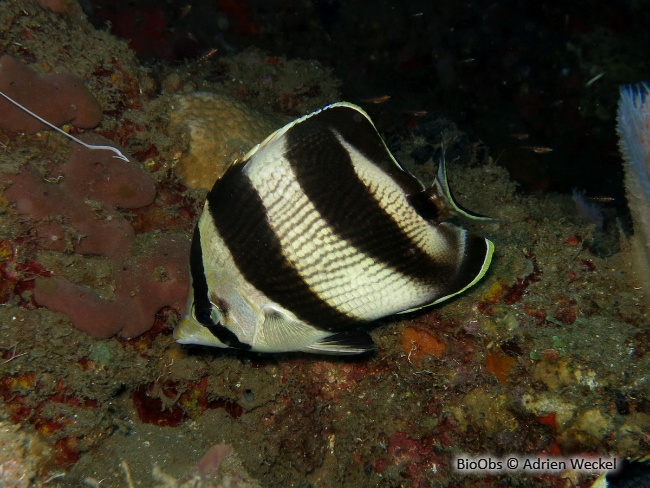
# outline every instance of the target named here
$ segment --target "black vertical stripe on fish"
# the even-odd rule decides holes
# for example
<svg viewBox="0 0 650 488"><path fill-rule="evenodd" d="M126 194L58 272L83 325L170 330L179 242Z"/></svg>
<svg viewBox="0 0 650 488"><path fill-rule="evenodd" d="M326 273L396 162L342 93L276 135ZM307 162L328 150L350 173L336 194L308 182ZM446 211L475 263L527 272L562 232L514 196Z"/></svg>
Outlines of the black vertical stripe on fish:
<svg viewBox="0 0 650 488"><path fill-rule="evenodd" d="M375 261L400 273L408 278L424 283L439 282L441 276L454 276L459 271L455 268L460 257L454 256L446 262L431 256L417 246L393 218L381 207L368 187L356 174L350 155L333 131L334 126L337 133L363 154L383 159L382 167L389 157L381 139L367 119L346 106L335 109L327 109L293 127L287 133L286 156L301 188L333 231L341 238ZM461 230L449 228L432 228L441 239L444 234L461 234ZM477 274L463 277L469 283ZM363 120L354 120L357 115Z"/></svg>
<svg viewBox="0 0 650 488"><path fill-rule="evenodd" d="M319 121L324 126L337 131L369 161L389 175L402 189L408 195L420 192L425 189L418 179L403 169L399 163L393 157L381 138L374 125L359 109L346 105L339 105L326 108L317 114Z"/></svg>
<svg viewBox="0 0 650 488"><path fill-rule="evenodd" d="M199 225L195 226L191 242L190 261L190 272L192 280L193 296L193 304L195 316L199 322L206 324L207 320L205 316L210 317L211 311L211 304L209 298L209 292L203 263Z"/></svg>
<svg viewBox="0 0 650 488"><path fill-rule="evenodd" d="M194 301L193 305L195 318L202 324L220 341L229 347L247 350L251 349L251 345L242 343L233 332L223 325L219 323L215 323L211 318L212 305L209 298L209 291L203 263L199 226L197 225L193 234L191 243L190 262L190 271L192 279L193 295Z"/></svg>
<svg viewBox="0 0 650 488"><path fill-rule="evenodd" d="M427 192L422 191L414 194L408 195L407 199L414 209L421 217L429 222L439 222L449 217L449 212L445 211L441 213L441 208L436 205L431 199Z"/></svg>
<svg viewBox="0 0 650 488"><path fill-rule="evenodd" d="M214 186L207 198L209 211L216 229L228 248L239 271L245 279L272 300L294 313L299 319L325 330L334 330L359 325L359 322L330 306L315 293L286 258L283 253L282 246L266 218L266 209L257 191L243 171L244 163L230 168Z"/></svg>

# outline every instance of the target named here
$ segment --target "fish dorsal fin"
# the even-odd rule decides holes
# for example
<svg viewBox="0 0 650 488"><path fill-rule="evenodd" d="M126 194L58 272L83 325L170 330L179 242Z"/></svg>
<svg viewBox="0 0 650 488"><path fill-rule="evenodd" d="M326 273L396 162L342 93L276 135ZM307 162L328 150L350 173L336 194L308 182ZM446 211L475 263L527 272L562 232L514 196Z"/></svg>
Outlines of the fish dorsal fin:
<svg viewBox="0 0 650 488"><path fill-rule="evenodd" d="M277 140L282 138L290 129L308 119L322 112L323 111L336 106L343 105L357 107L346 102L340 102L328 105L314 112L305 115L287 124L270 134L261 142L249 150L241 160L241 163L244 163L251 159L255 154L261 151L264 147Z"/></svg>
<svg viewBox="0 0 650 488"><path fill-rule="evenodd" d="M437 176L432 186L425 191L428 198L438 209L442 218L438 221L444 220L451 215L457 215L471 220L487 222L498 222L498 219L493 218L476 213L461 206L455 199L451 191L447 175L446 163L443 155L439 164Z"/></svg>
<svg viewBox="0 0 650 488"><path fill-rule="evenodd" d="M267 146L283 138L294 127L308 120L321 114L341 108L350 110L359 120L365 119L372 129L376 134L382 145L381 157L374 157L368 158L375 164L388 174L401 186L409 193L421 190L425 188L413 175L404 168L394 156L377 130L369 115L360 107L354 104L347 102L336 102L301 117L285 125L268 136L260 143L255 146L243 157L242 162L246 162L256 154L260 152Z"/></svg>
<svg viewBox="0 0 650 488"><path fill-rule="evenodd" d="M474 212L463 207L456 201L451 191L447 177L446 163L443 157L440 163L437 176L432 186L428 188L415 176L406 169L394 156L379 133L369 115L361 108L349 102L337 102L302 117L285 126L269 136L257 147L248 154L252 155L270 142L282 137L292 128L310 118L327 111L344 108L354 111L356 117L365 119L377 136L372 142L381 141L381 147L368 144L364 147L372 152L365 155L367 159L390 176L408 197L410 202L424 218L432 222L442 222L449 219L452 215L456 215L473 220L488 222L494 222L498 220ZM346 134L342 132L340 136L345 138ZM359 137L359 133L355 131L355 137Z"/></svg>

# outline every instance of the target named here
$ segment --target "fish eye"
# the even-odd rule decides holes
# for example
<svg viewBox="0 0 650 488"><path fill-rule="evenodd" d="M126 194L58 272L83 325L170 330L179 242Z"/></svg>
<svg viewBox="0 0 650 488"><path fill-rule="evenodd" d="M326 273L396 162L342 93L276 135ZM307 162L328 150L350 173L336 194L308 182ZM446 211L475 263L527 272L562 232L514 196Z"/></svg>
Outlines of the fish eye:
<svg viewBox="0 0 650 488"><path fill-rule="evenodd" d="M213 324L219 324L221 320L221 315L217 307L213 304L212 305L210 313L210 319L212 320Z"/></svg>
<svg viewBox="0 0 650 488"><path fill-rule="evenodd" d="M198 308L195 301L192 305L192 315L195 320L205 326L214 326L220 323L222 314L218 306L211 302L209 307L202 306Z"/></svg>
<svg viewBox="0 0 650 488"><path fill-rule="evenodd" d="M209 325L210 315L206 310L202 309L197 309L193 303L192 311L192 315L195 320L200 323L204 325Z"/></svg>
<svg viewBox="0 0 650 488"><path fill-rule="evenodd" d="M208 326L212 326L218 324L220 320L220 315L218 311L213 304L210 308L202 307L196 307L196 303L193 303L192 308L192 315L195 320L203 325Z"/></svg>

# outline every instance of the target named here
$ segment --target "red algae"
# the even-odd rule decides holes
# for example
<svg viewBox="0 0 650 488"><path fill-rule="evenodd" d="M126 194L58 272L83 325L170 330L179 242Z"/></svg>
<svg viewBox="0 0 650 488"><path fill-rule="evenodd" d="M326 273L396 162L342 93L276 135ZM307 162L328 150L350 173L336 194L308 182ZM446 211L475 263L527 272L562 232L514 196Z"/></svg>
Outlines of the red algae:
<svg viewBox="0 0 650 488"><path fill-rule="evenodd" d="M162 426L172 427L177 426L189 419L185 411L179 405L175 405L169 408L165 408L163 402L160 398L150 396L150 387L142 386L133 391L132 400L139 418L142 422Z"/></svg>
<svg viewBox="0 0 650 488"><path fill-rule="evenodd" d="M210 399L208 392L208 378L205 376L197 381L182 382L169 380L152 383L138 387L133 393L132 399L139 418L142 422L156 425L173 427L191 419L197 419L205 410L218 409L224 409L232 418L237 419L243 414L243 408L235 401L225 398Z"/></svg>
<svg viewBox="0 0 650 488"><path fill-rule="evenodd" d="M406 432L397 432L389 439L387 450L388 458L383 458L374 462L374 469L379 473L384 473L389 467L394 466L398 467L403 471L405 476L410 482L410 486L416 487L425 486L430 486L432 478L434 475L440 479L445 471L444 463L434 453L432 447L425 442L411 438Z"/></svg>
<svg viewBox="0 0 650 488"><path fill-rule="evenodd" d="M535 258L531 253L526 257L532 262L533 270L529 274L522 278L518 278L515 284L509 287L503 298L503 302L509 306L522 300L524 294L531 284L539 281L541 277L541 272Z"/></svg>
<svg viewBox="0 0 650 488"><path fill-rule="evenodd" d="M72 435L59 440L55 445L55 459L57 464L62 467L68 467L78 461L80 456L78 439L76 435Z"/></svg>

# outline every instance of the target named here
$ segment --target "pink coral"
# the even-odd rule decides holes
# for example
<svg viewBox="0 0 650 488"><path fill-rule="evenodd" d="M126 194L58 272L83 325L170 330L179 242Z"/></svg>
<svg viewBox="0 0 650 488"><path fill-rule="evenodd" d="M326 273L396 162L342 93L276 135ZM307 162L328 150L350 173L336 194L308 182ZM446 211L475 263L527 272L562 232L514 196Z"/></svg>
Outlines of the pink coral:
<svg viewBox="0 0 650 488"><path fill-rule="evenodd" d="M14 202L16 210L19 214L40 219L34 226L34 232L43 247L50 250L65 251L68 247L65 223L69 224L77 233L70 238L75 251L86 254L110 255L124 254L129 251L134 232L130 224L113 209L104 209L105 220L99 219L94 210L81 199L73 195L66 186L46 182L34 168L26 167L20 174L7 176L13 183L5 193L7 199ZM65 219L56 219L57 215L63 215Z"/></svg>
<svg viewBox="0 0 650 488"><path fill-rule="evenodd" d="M77 77L67 74L40 75L10 55L5 55L0 58L0 91L53 124L58 126L70 122L81 128L93 128L101 122L102 110L94 97ZM43 123L4 99L0 99L0 129L15 132L33 133L47 128Z"/></svg>
<svg viewBox="0 0 650 488"><path fill-rule="evenodd" d="M197 466L197 470L200 477L205 480L214 476L217 472L224 459L231 453L232 449L231 445L221 444L216 444L209 449L200 460Z"/></svg>
<svg viewBox="0 0 650 488"><path fill-rule="evenodd" d="M73 1L69 0L37 0L37 4L42 8L50 11L56 13L64 14L68 14L73 11L75 6Z"/></svg>
<svg viewBox="0 0 650 488"><path fill-rule="evenodd" d="M165 306L171 306L184 313L185 299L189 287L186 260L189 253L189 242L185 239L166 236L153 242L144 257L127 259L114 267L116 291L114 300L104 299L94 290L56 278L37 279L34 291L34 296L37 303L50 309L66 314L76 328L83 331L96 338L107 338L119 333L122 337L132 338L145 332L152 327L155 313Z"/></svg>
<svg viewBox="0 0 650 488"><path fill-rule="evenodd" d="M131 225L116 208L137 208L152 204L156 194L153 180L140 164L130 158L126 161L115 158L113 152L92 150L75 144L68 162L52 169L46 181L36 169L27 165L19 175L3 175L12 182L5 194L7 199L14 202L17 213L37 219L33 227L44 248L61 251L66 250L66 229L70 226L76 234L71 243L75 253L106 255L112 265L116 296L111 300L103 298L95 290L57 278L38 279L34 291L34 297L38 304L67 315L75 327L97 338L106 338L118 333L125 337L135 337L147 331L153 325L155 313L165 306L171 306L183 313L189 284L187 269L189 250L189 238L166 235L149 240L145 250L136 257L130 253L135 233ZM86 143L117 146L99 135L81 136Z"/></svg>
<svg viewBox="0 0 650 488"><path fill-rule="evenodd" d="M131 159L127 162L116 159L111 151L91 150L72 142L72 153L68 162L52 171L48 177L49 181L60 181L60 183L49 183L33 168L27 167L18 175L7 175L12 181L12 186L4 193L8 200L15 202L17 213L42 219L62 214L77 233L77 238L73 239L74 250L84 254L95 254L109 256L128 253L134 234L133 229L129 222L119 215L114 206L125 208L138 208L152 203L155 197L155 187L152 179L139 163ZM35 225L35 232L46 249L62 251L66 249L65 231L61 224L50 219L41 221ZM81 136L86 143L117 146L110 141L98 135ZM89 199L97 200L103 203L103 219L98 218L96 211L85 202Z"/></svg>
<svg viewBox="0 0 650 488"><path fill-rule="evenodd" d="M106 204L112 205L123 208L138 208L148 205L153 202L156 193L153 181L141 165L129 157L129 162L123 162L116 159L114 153L107 151L90 150L78 144L73 144L73 151L69 160L62 168L61 172L64 177L63 181L72 193L81 198L99 200ZM79 137L88 144L118 147L115 143L99 135L90 134Z"/></svg>

